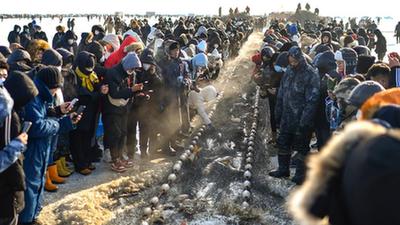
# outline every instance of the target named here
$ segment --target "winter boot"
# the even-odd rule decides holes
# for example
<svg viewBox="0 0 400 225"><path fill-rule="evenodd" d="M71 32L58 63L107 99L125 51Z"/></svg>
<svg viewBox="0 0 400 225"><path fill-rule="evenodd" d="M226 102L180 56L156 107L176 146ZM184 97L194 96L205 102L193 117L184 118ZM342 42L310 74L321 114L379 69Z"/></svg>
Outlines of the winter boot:
<svg viewBox="0 0 400 225"><path fill-rule="evenodd" d="M297 159L296 168L296 172L294 177L292 179L292 183L293 181L296 185L300 185L304 182L306 173L306 169L304 159Z"/></svg>
<svg viewBox="0 0 400 225"><path fill-rule="evenodd" d="M88 168L84 168L77 171L77 172L81 174L82 175L86 176L91 174L92 172L93 171Z"/></svg>
<svg viewBox="0 0 400 225"><path fill-rule="evenodd" d="M290 154L285 155L279 154L278 157L278 161L279 165L278 170L273 171L269 173L269 177L270 176L278 178L288 178L290 175L290 170L289 168L291 156Z"/></svg>
<svg viewBox="0 0 400 225"><path fill-rule="evenodd" d="M57 166L56 164L53 164L48 166L48 170L49 176L52 182L56 184L61 184L65 183L65 179L63 178L58 175Z"/></svg>
<svg viewBox="0 0 400 225"><path fill-rule="evenodd" d="M49 176L49 172L47 170L46 174L46 178L45 185L44 189L49 192L56 192L58 189L58 187L52 183L52 182Z"/></svg>
<svg viewBox="0 0 400 225"><path fill-rule="evenodd" d="M66 159L63 155L63 157L60 157L61 164L63 168L66 172L68 172L72 174L73 173L73 169L69 168L67 165Z"/></svg>
<svg viewBox="0 0 400 225"><path fill-rule="evenodd" d="M70 171L65 170L64 166L63 165L61 160L59 159L60 160L56 160L57 171L59 176L62 177L67 177L71 175L73 173L68 172Z"/></svg>

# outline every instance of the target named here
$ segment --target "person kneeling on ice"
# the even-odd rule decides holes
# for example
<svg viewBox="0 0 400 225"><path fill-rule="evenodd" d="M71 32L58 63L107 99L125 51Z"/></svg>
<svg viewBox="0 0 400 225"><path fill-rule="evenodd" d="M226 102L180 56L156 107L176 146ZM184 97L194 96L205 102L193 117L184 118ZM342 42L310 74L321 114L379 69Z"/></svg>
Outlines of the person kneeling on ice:
<svg viewBox="0 0 400 225"><path fill-rule="evenodd" d="M197 112L201 118L204 124L207 125L207 129L211 132L215 130L209 117L206 111L206 103L208 103L216 99L218 95L218 93L216 89L209 81L207 77L203 76L198 78L197 84L199 87L197 91L193 90L190 91L188 95L188 103L190 108L193 109L197 110Z"/></svg>

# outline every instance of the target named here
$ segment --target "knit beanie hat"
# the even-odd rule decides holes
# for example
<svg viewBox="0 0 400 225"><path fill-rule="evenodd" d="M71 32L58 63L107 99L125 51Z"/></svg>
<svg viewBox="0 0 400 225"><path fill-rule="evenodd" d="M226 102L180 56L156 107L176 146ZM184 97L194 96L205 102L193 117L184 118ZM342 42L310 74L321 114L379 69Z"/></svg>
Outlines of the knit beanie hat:
<svg viewBox="0 0 400 225"><path fill-rule="evenodd" d="M42 58L42 64L44 65L51 66L55 66L57 67L62 66L63 62L62 57L62 55L55 50L53 49L48 49L44 51Z"/></svg>
<svg viewBox="0 0 400 225"><path fill-rule="evenodd" d="M150 49L145 49L142 53L140 57L140 59L141 63L146 64L156 65L156 63L154 57L154 52Z"/></svg>
<svg viewBox="0 0 400 225"><path fill-rule="evenodd" d="M87 75L91 73L91 71L88 71L87 68L94 68L95 64L95 55L86 51L81 51L83 52L78 53L77 57L75 61L75 66L77 66L81 72L82 72Z"/></svg>
<svg viewBox="0 0 400 225"><path fill-rule="evenodd" d="M93 41L86 47L86 51L95 55L97 63L98 62L99 62L102 57L103 57L104 53L104 48L99 42L95 41Z"/></svg>
<svg viewBox="0 0 400 225"><path fill-rule="evenodd" d="M359 84L351 91L348 99L347 100L348 103L353 105L359 108L363 105L365 101L378 92L384 91L385 89L380 83L373 81L364 81Z"/></svg>
<svg viewBox="0 0 400 225"><path fill-rule="evenodd" d="M56 67L52 66L48 66L41 69L37 74L37 78L43 82L49 89L61 88L63 84L63 78L61 73Z"/></svg>
<svg viewBox="0 0 400 225"><path fill-rule="evenodd" d="M122 65L125 71L133 69L142 67L142 65L139 58L136 53L132 52L129 52L122 60Z"/></svg>

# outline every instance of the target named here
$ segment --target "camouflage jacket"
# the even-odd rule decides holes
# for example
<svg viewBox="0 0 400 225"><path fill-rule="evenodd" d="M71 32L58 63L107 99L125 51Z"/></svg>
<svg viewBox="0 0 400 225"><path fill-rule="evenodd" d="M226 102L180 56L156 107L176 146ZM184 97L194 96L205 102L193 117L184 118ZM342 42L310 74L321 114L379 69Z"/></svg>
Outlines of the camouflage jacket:
<svg viewBox="0 0 400 225"><path fill-rule="evenodd" d="M288 132L296 132L300 129L312 127L314 115L318 103L320 88L320 79L318 74L313 67L306 63L305 59L300 59L300 65L295 69L288 67L288 68L282 79L278 93L276 109L275 110L277 123L280 123L280 130Z"/></svg>

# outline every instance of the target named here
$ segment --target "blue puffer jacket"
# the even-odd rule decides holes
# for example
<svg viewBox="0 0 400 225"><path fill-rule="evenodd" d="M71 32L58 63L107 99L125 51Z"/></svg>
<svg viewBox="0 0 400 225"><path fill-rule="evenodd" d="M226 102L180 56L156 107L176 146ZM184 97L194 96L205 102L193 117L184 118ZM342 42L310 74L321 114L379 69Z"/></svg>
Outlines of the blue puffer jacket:
<svg viewBox="0 0 400 225"><path fill-rule="evenodd" d="M280 122L280 130L285 132L294 133L306 128L311 128L313 125L313 120L319 97L320 87L320 79L315 69L307 63L305 58L299 47L295 46L289 50L289 55L295 58L299 61L299 65L295 68L289 66L281 81L281 84L278 92L276 110L275 109L277 122Z"/></svg>
<svg viewBox="0 0 400 225"><path fill-rule="evenodd" d="M41 201L45 180L45 174L50 151L50 144L52 136L56 135L61 131L66 132L73 129L72 123L70 117L63 117L59 119L51 119L47 118L48 105L53 102L53 97L45 84L36 78L35 84L40 94L25 106L25 121L32 121L32 126L28 134L29 138L27 150L24 154L25 158L24 163L24 170L26 177L25 206L24 210L20 213L20 221L23 223L28 223L33 221L39 214L41 207Z"/></svg>

